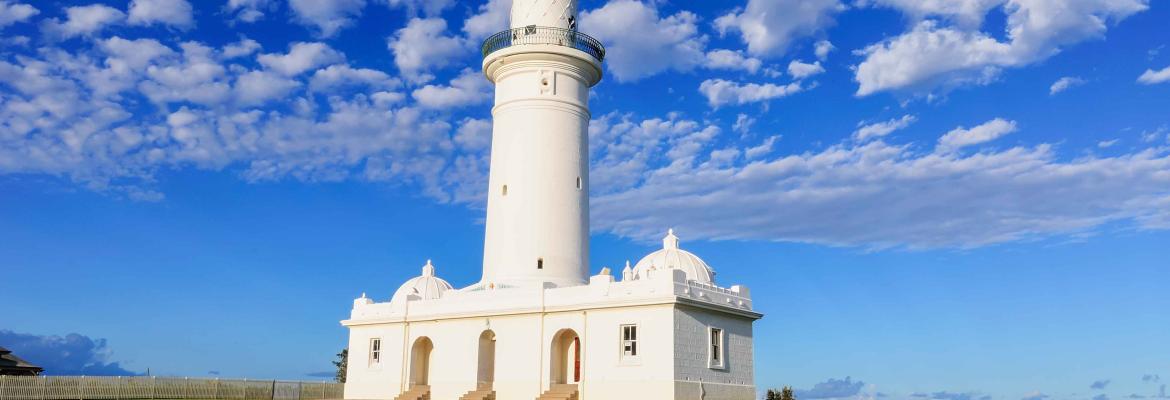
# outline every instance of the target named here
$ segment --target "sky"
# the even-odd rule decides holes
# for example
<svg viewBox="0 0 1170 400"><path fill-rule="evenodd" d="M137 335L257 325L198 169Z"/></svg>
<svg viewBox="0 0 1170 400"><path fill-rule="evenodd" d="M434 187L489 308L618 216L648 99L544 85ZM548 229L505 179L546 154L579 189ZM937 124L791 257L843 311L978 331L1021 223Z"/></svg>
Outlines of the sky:
<svg viewBox="0 0 1170 400"><path fill-rule="evenodd" d="M591 271L624 265L656 249L668 227L718 271L719 285L747 284L764 319L755 323L756 383L760 389L792 385L801 399L1102 400L1166 398L1170 374L1170 131L1170 4L1147 0L773 0L682 1L582 0L579 29L606 44L605 76L590 98ZM361 292L383 301L432 258L439 275L461 288L479 280L493 90L480 71L482 39L506 27L509 1L401 0L0 0L0 287L0 344L58 374L138 374L327 380L347 332L339 324Z"/></svg>

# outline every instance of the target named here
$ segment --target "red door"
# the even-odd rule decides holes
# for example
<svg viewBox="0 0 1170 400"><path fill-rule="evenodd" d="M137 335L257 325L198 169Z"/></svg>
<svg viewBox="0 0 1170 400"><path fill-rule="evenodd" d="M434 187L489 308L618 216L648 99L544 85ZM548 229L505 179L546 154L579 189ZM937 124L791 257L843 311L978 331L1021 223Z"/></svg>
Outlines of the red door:
<svg viewBox="0 0 1170 400"><path fill-rule="evenodd" d="M573 344L574 354L574 369L573 382L580 382L580 343L579 338L574 338Z"/></svg>

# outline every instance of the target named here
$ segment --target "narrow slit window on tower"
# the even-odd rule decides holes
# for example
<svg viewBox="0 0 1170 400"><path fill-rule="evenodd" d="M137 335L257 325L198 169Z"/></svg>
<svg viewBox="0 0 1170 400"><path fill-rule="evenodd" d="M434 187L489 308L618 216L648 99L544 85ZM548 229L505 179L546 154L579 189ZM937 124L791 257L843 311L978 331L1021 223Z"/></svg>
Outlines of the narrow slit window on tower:
<svg viewBox="0 0 1170 400"><path fill-rule="evenodd" d="M582 179L581 177L577 177L576 180L576 187L578 190L582 189Z"/></svg>
<svg viewBox="0 0 1170 400"><path fill-rule="evenodd" d="M503 185L502 188L502 194L503 196L507 196L508 192L508 187L507 185Z"/></svg>
<svg viewBox="0 0 1170 400"><path fill-rule="evenodd" d="M543 258L538 258L537 261L537 269L543 269L543 266L544 262Z"/></svg>

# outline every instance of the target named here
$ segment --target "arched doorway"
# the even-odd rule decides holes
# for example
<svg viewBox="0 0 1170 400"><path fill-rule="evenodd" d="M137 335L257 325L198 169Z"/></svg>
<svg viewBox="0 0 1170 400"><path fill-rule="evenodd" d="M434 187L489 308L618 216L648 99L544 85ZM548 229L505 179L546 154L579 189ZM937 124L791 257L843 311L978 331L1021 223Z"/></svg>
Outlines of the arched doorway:
<svg viewBox="0 0 1170 400"><path fill-rule="evenodd" d="M411 387L418 386L428 385L428 380L430 365L430 358L433 347L432 341L426 337L419 337L414 343L411 350L409 383Z"/></svg>
<svg viewBox="0 0 1170 400"><path fill-rule="evenodd" d="M477 388L490 388L494 380L496 339L494 332L490 330L486 330L479 336L478 357L477 384Z"/></svg>
<svg viewBox="0 0 1170 400"><path fill-rule="evenodd" d="M580 382L582 377L581 362L581 346L580 339L576 332L570 329L565 329L558 332L554 337L551 346L551 372L550 383L555 384L574 384Z"/></svg>

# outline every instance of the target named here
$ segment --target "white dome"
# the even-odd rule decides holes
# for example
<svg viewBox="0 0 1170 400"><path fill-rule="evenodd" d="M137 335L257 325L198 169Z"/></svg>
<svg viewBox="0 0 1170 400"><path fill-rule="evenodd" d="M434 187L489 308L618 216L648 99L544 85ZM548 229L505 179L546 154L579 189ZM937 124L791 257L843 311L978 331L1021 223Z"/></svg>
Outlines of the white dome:
<svg viewBox="0 0 1170 400"><path fill-rule="evenodd" d="M423 300L431 300L440 298L446 290L451 290L454 288L448 282L435 276L435 269L430 260L428 260L426 265L422 268L422 275L411 279L404 283L393 295L391 302L399 302L406 301L408 296L413 295L417 296Z"/></svg>
<svg viewBox="0 0 1170 400"><path fill-rule="evenodd" d="M650 270L675 269L683 270L689 280L695 281L706 284L713 284L715 273L708 264L694 254L679 248L679 238L673 234L671 229L663 240L663 249L651 253L640 260L634 267L634 279L646 278Z"/></svg>

